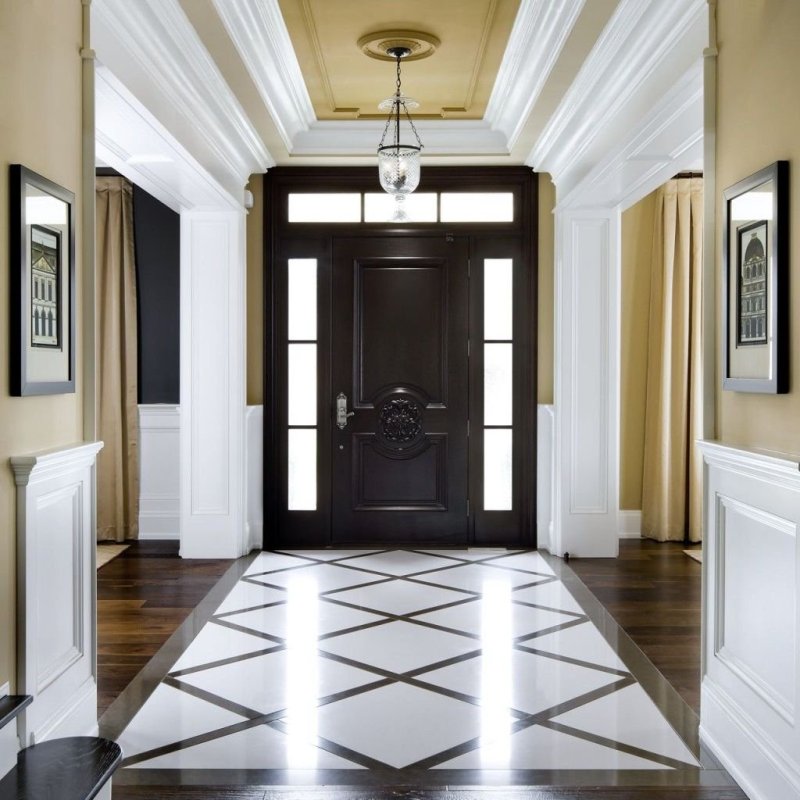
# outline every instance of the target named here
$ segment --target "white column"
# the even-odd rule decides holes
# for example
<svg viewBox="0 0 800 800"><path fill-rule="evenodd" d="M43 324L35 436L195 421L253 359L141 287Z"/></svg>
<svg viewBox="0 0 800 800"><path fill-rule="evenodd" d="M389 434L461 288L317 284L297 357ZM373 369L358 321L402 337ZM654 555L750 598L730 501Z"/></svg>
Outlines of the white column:
<svg viewBox="0 0 800 800"><path fill-rule="evenodd" d="M235 558L247 553L244 518L245 312L245 224L243 211L186 211L181 214L181 494L180 518L181 556L189 558Z"/></svg>
<svg viewBox="0 0 800 800"><path fill-rule="evenodd" d="M586 210L556 209L555 469L554 529L550 544L552 554L592 557L614 557L618 556L619 460L618 415L619 393L619 328L620 214L618 209L599 208Z"/></svg>

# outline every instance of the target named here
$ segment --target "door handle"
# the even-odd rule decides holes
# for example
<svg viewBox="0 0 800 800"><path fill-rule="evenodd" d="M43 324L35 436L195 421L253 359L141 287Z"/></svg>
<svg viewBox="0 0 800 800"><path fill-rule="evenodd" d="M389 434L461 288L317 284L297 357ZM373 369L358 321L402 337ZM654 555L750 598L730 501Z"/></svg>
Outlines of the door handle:
<svg viewBox="0 0 800 800"><path fill-rule="evenodd" d="M354 412L347 412L347 396L343 393L340 392L337 396L336 401L336 424L340 430L346 428L348 418L354 415Z"/></svg>

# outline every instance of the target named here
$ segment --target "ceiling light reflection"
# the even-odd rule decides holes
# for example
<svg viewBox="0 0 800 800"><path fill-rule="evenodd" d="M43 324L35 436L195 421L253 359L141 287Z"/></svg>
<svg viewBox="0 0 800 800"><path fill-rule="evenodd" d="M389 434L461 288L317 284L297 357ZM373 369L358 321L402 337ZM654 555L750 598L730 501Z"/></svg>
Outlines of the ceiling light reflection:
<svg viewBox="0 0 800 800"><path fill-rule="evenodd" d="M491 579L484 581L481 603L482 620L481 731L481 762L483 767L496 769L507 767L510 761L511 742L510 717L512 681L512 616L511 587L507 581Z"/></svg>
<svg viewBox="0 0 800 800"><path fill-rule="evenodd" d="M25 212L26 216L25 221L27 225L37 224L50 225L67 225L67 204L57 198L49 196L34 196L28 195L25 200L26 207Z"/></svg>
<svg viewBox="0 0 800 800"><path fill-rule="evenodd" d="M317 699L319 692L319 664L317 646L318 641L319 617L318 587L315 578L296 574L288 583L287 622L287 682L286 689L287 715L285 719L288 739L287 760L290 769L315 769L317 765L317 750L316 746L318 719Z"/></svg>
<svg viewBox="0 0 800 800"><path fill-rule="evenodd" d="M731 200L731 220L735 222L753 220L772 220L773 196L772 191L750 191Z"/></svg>

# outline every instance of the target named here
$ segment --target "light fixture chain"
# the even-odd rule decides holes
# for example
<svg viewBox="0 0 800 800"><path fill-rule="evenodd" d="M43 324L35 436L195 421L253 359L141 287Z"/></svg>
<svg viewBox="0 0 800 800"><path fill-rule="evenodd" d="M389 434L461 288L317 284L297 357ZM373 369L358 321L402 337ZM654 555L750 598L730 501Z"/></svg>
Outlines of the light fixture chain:
<svg viewBox="0 0 800 800"><path fill-rule="evenodd" d="M419 135L414 124L411 116L406 106L405 102L402 102L403 108L407 119L413 132L418 144L419 148L422 149L424 148Z"/></svg>

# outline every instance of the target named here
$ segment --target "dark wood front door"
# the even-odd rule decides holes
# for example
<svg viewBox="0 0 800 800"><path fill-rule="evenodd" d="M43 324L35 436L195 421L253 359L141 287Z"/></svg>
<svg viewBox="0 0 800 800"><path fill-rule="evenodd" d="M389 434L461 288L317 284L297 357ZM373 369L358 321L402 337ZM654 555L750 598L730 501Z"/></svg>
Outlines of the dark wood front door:
<svg viewBox="0 0 800 800"><path fill-rule="evenodd" d="M412 238L381 237L334 239L332 265L332 386L334 415L346 403L349 416L332 424L332 543L431 544L468 544L468 258L468 237L443 236Z"/></svg>

